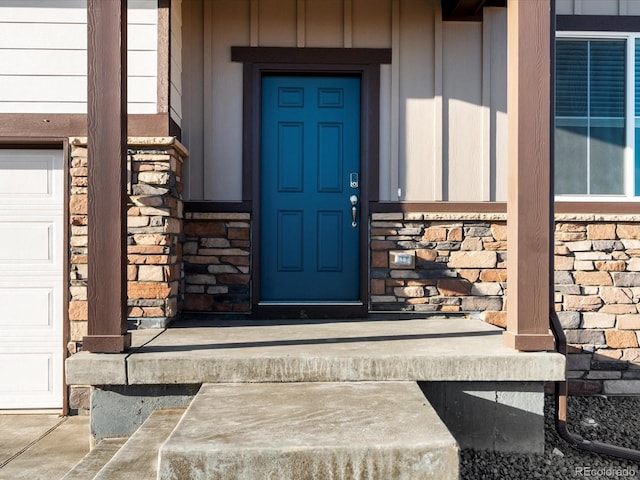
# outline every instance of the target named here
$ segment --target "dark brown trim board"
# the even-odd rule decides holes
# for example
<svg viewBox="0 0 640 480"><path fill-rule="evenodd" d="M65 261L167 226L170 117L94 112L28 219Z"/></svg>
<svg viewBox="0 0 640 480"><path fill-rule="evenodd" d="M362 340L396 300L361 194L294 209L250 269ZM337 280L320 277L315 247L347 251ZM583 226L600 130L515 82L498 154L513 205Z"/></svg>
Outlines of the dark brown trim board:
<svg viewBox="0 0 640 480"><path fill-rule="evenodd" d="M253 311L265 315L269 309L260 305L260 211L256 203L260 197L260 117L261 79L263 75L272 73L301 74L313 73L360 76L361 82L361 136L362 218L368 218L369 200L378 200L379 128L379 75L380 63L391 63L391 49L344 49L231 47L231 60L244 62L243 111L244 138L243 143L243 201L252 203L252 249L253 259L251 296ZM355 308L354 315L365 315L368 307L368 234L364 227L361 231L360 306ZM285 309L273 306L274 312L289 314ZM321 315L324 310L318 308L314 314Z"/></svg>
<svg viewBox="0 0 640 480"><path fill-rule="evenodd" d="M250 201L232 202L202 201L186 201L184 204L184 209L185 213L252 213L252 204Z"/></svg>
<svg viewBox="0 0 640 480"><path fill-rule="evenodd" d="M68 137L0 137L0 148L5 149L59 149L64 148L64 144L68 144Z"/></svg>
<svg viewBox="0 0 640 480"><path fill-rule="evenodd" d="M611 15L556 15L556 31L598 31L621 32L640 32L640 16L621 15L617 16Z"/></svg>
<svg viewBox="0 0 640 480"><path fill-rule="evenodd" d="M549 260L552 235L551 227L553 218L551 155L551 124L549 111L551 86L551 16L553 0L540 0L530 1L508 0L508 60L511 67L508 71L508 125L509 131L507 227L509 242L508 276L511 280L507 293L507 330L504 336L505 344L520 351L551 350L554 346L553 337L549 334L550 264Z"/></svg>
<svg viewBox="0 0 640 480"><path fill-rule="evenodd" d="M507 209L505 202L441 202L370 202L370 213L406 213L419 212L423 213L427 212L440 213L463 213L467 214L478 213L506 213Z"/></svg>
<svg viewBox="0 0 640 480"><path fill-rule="evenodd" d="M334 48L304 48L282 47L244 47L236 46L231 48L231 60L237 62L270 64L305 64L320 65L357 64L361 65L382 64L391 64L391 49L350 48L346 49Z"/></svg>
<svg viewBox="0 0 640 480"><path fill-rule="evenodd" d="M30 138L54 138L82 136L87 136L87 114L26 114L18 113L16 114L0 114L0 138L15 138L19 139ZM128 135L141 137L166 136L178 136L171 133L169 113L161 113L157 114L128 114Z"/></svg>
<svg viewBox="0 0 640 480"><path fill-rule="evenodd" d="M483 12L485 7L506 7L506 0L441 0L442 12L442 17L443 21L476 21L481 22L483 19Z"/></svg>
<svg viewBox="0 0 640 480"><path fill-rule="evenodd" d="M555 214L581 214L626 215L636 215L640 213L640 202L575 202L555 201Z"/></svg>
<svg viewBox="0 0 640 480"><path fill-rule="evenodd" d="M83 350L99 353L118 353L130 348L131 336L127 331L127 283L126 268L127 258L126 187L127 176L125 159L127 151L127 0L88 0L87 9L88 31L88 113L87 117L88 139L88 298L88 335L83 338Z"/></svg>

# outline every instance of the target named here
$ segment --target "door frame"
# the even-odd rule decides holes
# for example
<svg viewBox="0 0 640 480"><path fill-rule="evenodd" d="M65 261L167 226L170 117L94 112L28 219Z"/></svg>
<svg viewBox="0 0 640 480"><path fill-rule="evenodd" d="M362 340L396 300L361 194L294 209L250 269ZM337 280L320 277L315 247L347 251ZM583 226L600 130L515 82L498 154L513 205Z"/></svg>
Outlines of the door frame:
<svg viewBox="0 0 640 480"><path fill-rule="evenodd" d="M243 62L243 200L251 204L252 215L251 244L252 255L251 268L251 294L252 314L257 317L319 318L337 317L366 317L369 306L369 202L378 200L379 181L380 69L380 64L391 63L391 49L343 49L268 47L232 47L231 53L232 61ZM261 305L260 266L261 247L260 242L261 221L260 216L261 142L261 82L263 75L280 74L294 75L317 74L338 76L359 76L361 85L360 111L360 172L361 184L360 217L363 222L360 231L360 275L359 304L324 304Z"/></svg>

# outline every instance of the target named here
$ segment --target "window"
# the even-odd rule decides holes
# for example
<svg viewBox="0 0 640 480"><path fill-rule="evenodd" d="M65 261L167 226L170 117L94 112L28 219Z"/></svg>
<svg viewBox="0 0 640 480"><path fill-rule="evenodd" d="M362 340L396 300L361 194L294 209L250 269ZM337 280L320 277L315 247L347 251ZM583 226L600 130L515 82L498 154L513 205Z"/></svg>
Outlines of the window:
<svg viewBox="0 0 640 480"><path fill-rule="evenodd" d="M570 36L556 39L556 81L555 98L556 118L555 143L555 191L559 198L571 197L618 200L640 196L640 38L626 34L623 38L600 37L586 39Z"/></svg>

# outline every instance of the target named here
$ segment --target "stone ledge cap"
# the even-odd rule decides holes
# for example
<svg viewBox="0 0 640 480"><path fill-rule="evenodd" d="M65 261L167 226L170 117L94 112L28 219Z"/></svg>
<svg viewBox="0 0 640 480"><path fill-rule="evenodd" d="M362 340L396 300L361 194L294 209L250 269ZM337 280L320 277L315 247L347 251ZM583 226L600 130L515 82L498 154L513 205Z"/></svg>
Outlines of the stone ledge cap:
<svg viewBox="0 0 640 480"><path fill-rule="evenodd" d="M176 137L170 136L166 137L128 137L127 142L128 146L151 146L174 147L183 159L189 156L188 150ZM74 146L87 146L88 141L88 137L71 137L68 142Z"/></svg>

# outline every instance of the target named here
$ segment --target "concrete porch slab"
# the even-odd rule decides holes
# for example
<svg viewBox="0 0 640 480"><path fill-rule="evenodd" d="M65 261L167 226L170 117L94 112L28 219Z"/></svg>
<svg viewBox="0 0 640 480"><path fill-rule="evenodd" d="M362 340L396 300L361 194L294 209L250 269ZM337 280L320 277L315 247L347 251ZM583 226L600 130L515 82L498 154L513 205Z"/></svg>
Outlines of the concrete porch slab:
<svg viewBox="0 0 640 480"><path fill-rule="evenodd" d="M352 383L226 384L204 385L173 432L160 451L159 478L164 480L189 478L194 480L215 478L219 480L288 479L425 479L452 480L458 478L458 448L455 441L415 383L404 382Z"/></svg>
<svg viewBox="0 0 640 480"><path fill-rule="evenodd" d="M384 315L364 320L301 321L211 320L204 322L181 322L168 329L147 333L143 343L136 343L129 353L120 355L80 353L67 360L67 382L71 385L140 385L263 382L416 381L554 381L564 379L564 357L554 352L519 352L504 346L501 329L474 318L454 317L426 317L419 318Z"/></svg>

